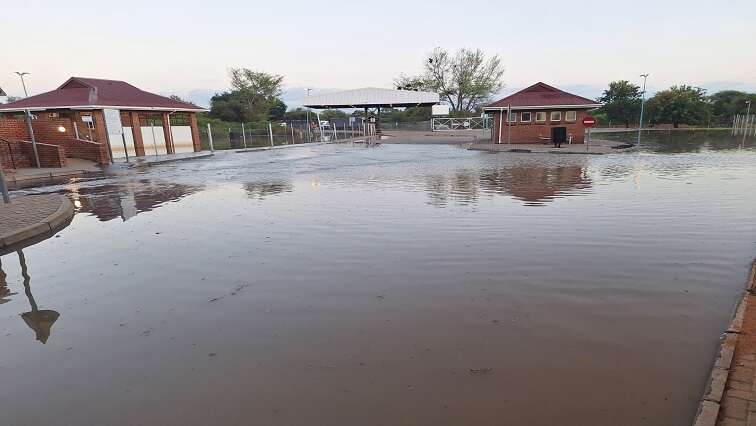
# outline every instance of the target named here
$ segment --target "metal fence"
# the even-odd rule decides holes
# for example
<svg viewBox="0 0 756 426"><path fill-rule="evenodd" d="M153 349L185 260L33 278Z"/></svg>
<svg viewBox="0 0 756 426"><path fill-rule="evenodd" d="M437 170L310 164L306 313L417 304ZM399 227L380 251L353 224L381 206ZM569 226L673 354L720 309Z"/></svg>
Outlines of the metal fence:
<svg viewBox="0 0 756 426"><path fill-rule="evenodd" d="M431 130L436 131L467 130L482 130L491 128L491 119L487 115L482 117L456 118L433 118L431 122Z"/></svg>
<svg viewBox="0 0 756 426"><path fill-rule="evenodd" d="M212 122L199 127L200 135L203 150L213 149L218 150L255 148L323 142L331 142L374 134L374 126L361 120L348 123L337 123L320 126L317 121L303 121L287 121L252 123L224 123Z"/></svg>
<svg viewBox="0 0 756 426"><path fill-rule="evenodd" d="M733 119L732 127L731 131L733 136L756 136L756 115L747 114L745 115L737 114Z"/></svg>

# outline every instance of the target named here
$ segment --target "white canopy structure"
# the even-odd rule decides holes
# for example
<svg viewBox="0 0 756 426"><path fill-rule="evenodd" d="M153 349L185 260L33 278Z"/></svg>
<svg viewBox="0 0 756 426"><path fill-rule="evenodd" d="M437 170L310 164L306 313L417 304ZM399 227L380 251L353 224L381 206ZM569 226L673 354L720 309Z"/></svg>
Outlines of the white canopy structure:
<svg viewBox="0 0 756 426"><path fill-rule="evenodd" d="M361 88L357 89L305 97L303 104L306 107L318 109L341 108L366 108L429 106L440 103L440 99L438 93L406 90L398 90L378 88Z"/></svg>

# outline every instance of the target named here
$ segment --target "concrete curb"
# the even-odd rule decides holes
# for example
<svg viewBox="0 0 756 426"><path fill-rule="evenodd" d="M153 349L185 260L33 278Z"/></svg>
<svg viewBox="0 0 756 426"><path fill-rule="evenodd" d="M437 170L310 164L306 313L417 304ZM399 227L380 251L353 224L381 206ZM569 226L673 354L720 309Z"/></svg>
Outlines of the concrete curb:
<svg viewBox="0 0 756 426"><path fill-rule="evenodd" d="M749 272L746 289L739 303L729 326L725 333L716 359L713 366L693 424L695 426L715 426L719 415L720 408L728 379L739 335L741 331L745 313L749 303L753 303L750 299L752 294L756 289L756 260L753 261Z"/></svg>
<svg viewBox="0 0 756 426"><path fill-rule="evenodd" d="M53 232L62 229L74 215L74 206L65 196L59 195L60 201L60 205L56 211L38 223L34 224L15 230L8 234L0 235L0 249L15 245L43 234Z"/></svg>

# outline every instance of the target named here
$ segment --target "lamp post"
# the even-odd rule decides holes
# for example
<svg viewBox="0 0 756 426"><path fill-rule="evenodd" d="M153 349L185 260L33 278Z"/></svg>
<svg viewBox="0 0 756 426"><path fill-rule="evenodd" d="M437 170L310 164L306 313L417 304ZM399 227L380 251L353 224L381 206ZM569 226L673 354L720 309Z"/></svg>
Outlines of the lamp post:
<svg viewBox="0 0 756 426"><path fill-rule="evenodd" d="M37 169L40 165L39 155L37 150L36 141L33 131L31 119L31 114L29 110L25 110L28 131L32 144L33 151ZM16 71L15 73L20 77L25 96L28 97L28 94L24 78L25 75L31 74L27 72L22 72Z"/></svg>
<svg viewBox="0 0 756 426"><path fill-rule="evenodd" d="M748 128L749 118L750 112L751 102L752 101L748 100L746 101L747 107L747 111L743 128L743 143L744 143L749 129Z"/></svg>
<svg viewBox="0 0 756 426"><path fill-rule="evenodd" d="M308 138L308 142L312 142L311 130L310 125L310 109L308 106L307 111L307 119L306 117L307 122ZM307 88L307 98L309 99L311 88Z"/></svg>
<svg viewBox="0 0 756 426"><path fill-rule="evenodd" d="M20 77L22 84L23 89L24 91L25 97L28 97L27 89L26 88L24 78L25 75L29 75L31 73L25 72L20 72L16 71L15 74L16 74Z"/></svg>
<svg viewBox="0 0 756 426"><path fill-rule="evenodd" d="M642 129L643 124L644 106L645 101L646 83L647 77L649 76L649 72L645 74L641 74L640 77L643 77L643 82L642 97L641 108L640 112L639 125L637 139L637 144L638 148L640 145Z"/></svg>

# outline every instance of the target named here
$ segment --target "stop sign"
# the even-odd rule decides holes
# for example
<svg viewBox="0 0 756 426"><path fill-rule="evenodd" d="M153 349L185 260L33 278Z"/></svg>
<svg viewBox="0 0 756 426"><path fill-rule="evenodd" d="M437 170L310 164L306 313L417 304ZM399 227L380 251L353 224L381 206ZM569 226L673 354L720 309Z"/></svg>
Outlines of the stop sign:
<svg viewBox="0 0 756 426"><path fill-rule="evenodd" d="M582 123L584 126L589 128L594 126L596 124L596 120L595 118L590 116L587 116L583 118Z"/></svg>

